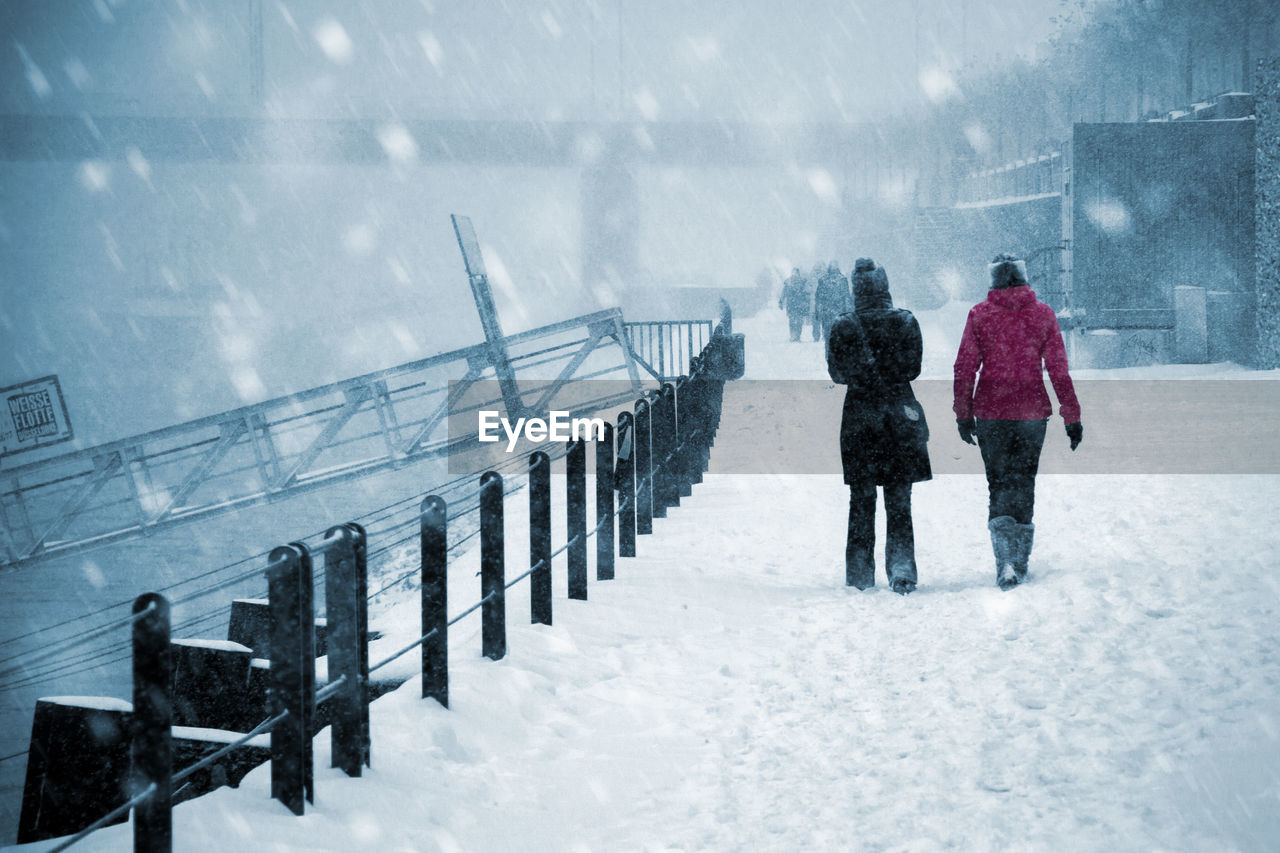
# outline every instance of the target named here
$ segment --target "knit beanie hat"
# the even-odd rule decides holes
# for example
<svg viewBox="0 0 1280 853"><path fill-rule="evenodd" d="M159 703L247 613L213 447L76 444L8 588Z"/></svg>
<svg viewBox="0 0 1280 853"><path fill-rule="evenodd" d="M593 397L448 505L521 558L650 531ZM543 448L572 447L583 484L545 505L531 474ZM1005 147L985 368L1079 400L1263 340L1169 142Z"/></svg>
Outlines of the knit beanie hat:
<svg viewBox="0 0 1280 853"><path fill-rule="evenodd" d="M859 258L855 260L854 271L857 272L864 272L869 271L875 268L875 262L869 258Z"/></svg>
<svg viewBox="0 0 1280 853"><path fill-rule="evenodd" d="M999 253L988 266L991 283L991 289L1001 289L1025 285L1029 283L1027 278L1026 265L1024 261L1009 253Z"/></svg>

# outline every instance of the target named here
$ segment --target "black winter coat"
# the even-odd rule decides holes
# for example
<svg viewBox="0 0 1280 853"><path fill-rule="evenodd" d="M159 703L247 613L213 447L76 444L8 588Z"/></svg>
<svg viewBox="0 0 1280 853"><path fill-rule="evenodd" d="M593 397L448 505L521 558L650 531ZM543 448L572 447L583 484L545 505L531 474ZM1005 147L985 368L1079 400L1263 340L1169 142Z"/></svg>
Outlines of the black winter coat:
<svg viewBox="0 0 1280 853"><path fill-rule="evenodd" d="M815 313L819 318L833 317L851 310L852 304L848 280L840 273L828 272L823 275L818 284L815 295Z"/></svg>
<svg viewBox="0 0 1280 853"><path fill-rule="evenodd" d="M788 316L807 316L811 313L810 298L806 285L806 280L803 276L793 275L786 279L779 301L779 307L784 308Z"/></svg>
<svg viewBox="0 0 1280 853"><path fill-rule="evenodd" d="M932 479L927 446L929 434L924 413L909 384L921 371L922 339L919 325L910 311L889 306L871 308L841 315L832 326L827 347L828 370L834 382L848 385L839 436L845 483L865 490L877 485L909 483Z"/></svg>

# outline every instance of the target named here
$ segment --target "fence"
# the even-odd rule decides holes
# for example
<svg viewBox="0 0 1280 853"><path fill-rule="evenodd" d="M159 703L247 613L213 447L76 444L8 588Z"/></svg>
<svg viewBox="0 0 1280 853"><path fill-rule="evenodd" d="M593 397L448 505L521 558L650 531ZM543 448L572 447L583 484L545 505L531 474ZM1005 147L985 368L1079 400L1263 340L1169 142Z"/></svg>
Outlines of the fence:
<svg viewBox="0 0 1280 853"><path fill-rule="evenodd" d="M353 521L331 527L315 547L296 541L273 549L268 556L267 707L259 723L176 772L174 710L184 705L176 690L175 658L196 654L213 677L244 655L232 644L172 641L168 598L151 592L135 599L130 616L106 628L129 626L132 633L133 703L88 710L116 714L128 752L128 780L109 805L97 803L100 816L52 849L64 850L101 827L133 817L135 850L164 851L172 849L172 806L177 795L194 778L247 749L271 763L271 796L300 816L315 799L312 738L326 723L331 730L332 765L357 778L371 761L369 703L375 695L373 673L419 649L423 695L449 707L448 629L473 613L481 612L481 655L497 661L507 653L505 595L528 578L532 624L553 623L552 563L565 554L569 598L588 598L588 543L596 539L596 580L615 578L616 557L635 557L637 536L653 533L653 522L690 494L706 470L722 410L724 382L742 374L742 337L732 335L727 312L699 354L690 358L689 373L642 396L593 442L596 483L595 524L587 528L586 444L578 439L565 448L567 542L551 549L551 455L539 450L527 459L530 527L529 569L508 581L505 576L504 476L496 469L479 476L480 599L451 618L447 616L449 553L449 503L438 493L424 497L417 513L422 635L376 663L369 663L368 580L369 537L365 527ZM87 818L58 812L82 792L55 789L59 775L37 708L19 841L39 840L72 831L66 821ZM317 685L314 561L323 557L327 683ZM101 764L98 756L85 754L83 760Z"/></svg>
<svg viewBox="0 0 1280 853"><path fill-rule="evenodd" d="M660 381L669 381L689 371L689 366L696 353L700 352L712 336L712 321L628 321L623 323L636 363Z"/></svg>

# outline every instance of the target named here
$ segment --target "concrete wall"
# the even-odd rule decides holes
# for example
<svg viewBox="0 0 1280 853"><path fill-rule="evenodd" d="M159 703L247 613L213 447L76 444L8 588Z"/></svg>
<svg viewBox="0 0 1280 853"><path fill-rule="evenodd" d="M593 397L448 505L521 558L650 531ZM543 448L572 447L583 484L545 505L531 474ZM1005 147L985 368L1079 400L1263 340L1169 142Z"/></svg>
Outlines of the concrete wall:
<svg viewBox="0 0 1280 853"><path fill-rule="evenodd" d="M1091 326L1113 327L1116 312L1173 313L1175 287L1190 286L1218 292L1252 294L1254 290L1254 121L1198 121L1190 122L1122 124L1076 124L1073 145L1073 298Z"/></svg>
<svg viewBox="0 0 1280 853"><path fill-rule="evenodd" d="M1256 69L1254 90L1256 99L1255 208L1257 235L1255 262L1257 304L1257 359L1260 367L1280 368L1280 58L1259 61Z"/></svg>

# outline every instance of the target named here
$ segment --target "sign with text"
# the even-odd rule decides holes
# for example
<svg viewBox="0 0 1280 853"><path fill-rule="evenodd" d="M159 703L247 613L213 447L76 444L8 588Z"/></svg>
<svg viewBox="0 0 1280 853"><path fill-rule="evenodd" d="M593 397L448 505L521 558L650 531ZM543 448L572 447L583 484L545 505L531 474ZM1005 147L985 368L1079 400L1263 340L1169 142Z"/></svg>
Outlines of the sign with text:
<svg viewBox="0 0 1280 853"><path fill-rule="evenodd" d="M72 429L56 375L43 378L0 389L0 456L11 454L69 440L73 437Z"/></svg>

